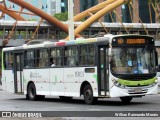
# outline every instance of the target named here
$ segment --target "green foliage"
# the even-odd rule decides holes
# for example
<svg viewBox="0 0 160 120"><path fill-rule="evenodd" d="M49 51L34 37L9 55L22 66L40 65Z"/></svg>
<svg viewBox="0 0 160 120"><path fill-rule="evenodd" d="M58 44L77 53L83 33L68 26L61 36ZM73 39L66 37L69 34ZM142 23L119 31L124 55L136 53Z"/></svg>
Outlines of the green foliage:
<svg viewBox="0 0 160 120"><path fill-rule="evenodd" d="M68 12L64 12L66 13L57 13L52 16L59 20L62 21L67 21L68 19ZM84 22L85 20L85 18L81 19L80 21Z"/></svg>
<svg viewBox="0 0 160 120"><path fill-rule="evenodd" d="M3 31L0 31L0 35L3 35Z"/></svg>
<svg viewBox="0 0 160 120"><path fill-rule="evenodd" d="M35 19L28 19L28 21L38 21Z"/></svg>
<svg viewBox="0 0 160 120"><path fill-rule="evenodd" d="M66 13L57 13L53 15L55 18L61 21L67 21L68 19L68 12L64 12Z"/></svg>

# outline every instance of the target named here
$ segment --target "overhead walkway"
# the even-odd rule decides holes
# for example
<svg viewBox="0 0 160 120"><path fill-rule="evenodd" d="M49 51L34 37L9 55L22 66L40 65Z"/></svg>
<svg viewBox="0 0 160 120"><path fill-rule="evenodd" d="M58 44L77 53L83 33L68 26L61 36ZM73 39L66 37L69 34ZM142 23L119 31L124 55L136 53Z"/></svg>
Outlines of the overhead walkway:
<svg viewBox="0 0 160 120"><path fill-rule="evenodd" d="M12 46L12 45L16 46L25 43L29 38L30 40L33 33L39 24L39 22L37 21L18 21L16 26L14 35L13 36L7 45L8 46ZM57 41L66 37L67 35L62 30L57 27L52 25L45 21L43 22L42 22L36 35L34 39L41 39L53 41ZM91 37L101 36L102 35L107 34L106 32L99 22L95 22L88 28L83 31L81 35L86 38ZM15 21L0 21L0 46L2 46L2 41L9 33L10 30L11 32L14 22ZM103 24L108 31L112 34L127 34L124 28L121 23L103 23ZM156 40L160 40L160 24L156 23L152 24L144 24L144 26L147 30L149 34L149 35L153 36ZM128 31L132 34L146 34L141 24L139 23L123 23L123 24ZM83 23L81 22L75 22L75 26L78 26ZM62 23L67 25L67 22L64 22Z"/></svg>

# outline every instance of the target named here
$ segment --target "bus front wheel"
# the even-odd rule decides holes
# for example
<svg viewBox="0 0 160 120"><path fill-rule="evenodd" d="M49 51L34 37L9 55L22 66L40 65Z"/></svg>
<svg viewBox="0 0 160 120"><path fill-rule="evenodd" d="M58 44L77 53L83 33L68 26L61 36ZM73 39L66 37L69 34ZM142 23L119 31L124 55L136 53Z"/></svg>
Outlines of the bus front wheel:
<svg viewBox="0 0 160 120"><path fill-rule="evenodd" d="M132 98L133 97L120 97L121 101L125 104L127 104L131 102Z"/></svg>
<svg viewBox="0 0 160 120"><path fill-rule="evenodd" d="M93 96L93 91L90 85L86 85L84 88L83 95L84 95L84 99L85 103L90 105L95 103L97 100L97 98Z"/></svg>

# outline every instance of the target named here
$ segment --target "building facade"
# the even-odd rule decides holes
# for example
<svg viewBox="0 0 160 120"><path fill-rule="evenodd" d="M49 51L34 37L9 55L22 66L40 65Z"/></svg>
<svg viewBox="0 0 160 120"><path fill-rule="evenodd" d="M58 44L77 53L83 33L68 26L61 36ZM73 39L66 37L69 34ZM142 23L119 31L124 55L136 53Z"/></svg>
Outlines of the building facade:
<svg viewBox="0 0 160 120"><path fill-rule="evenodd" d="M143 23L152 23L159 22L158 17L160 20L160 0L152 0L152 2L156 8L156 14L151 4L150 3L150 7L148 4L148 0L133 0L132 4L134 8L134 9L129 6L127 5L129 4L125 4L117 8L116 7L116 12L120 19L123 23L132 23L130 22L138 23L140 22L139 17L140 17ZM107 0L86 0L88 1L82 0L74 0L74 14L76 15L81 12L101 2L102 2ZM112 12L112 17L110 14L106 14L103 18L102 21L107 22L117 22L119 21L118 18L115 13ZM63 12L67 11L67 1L69 0L61 0L62 4L63 2L63 8L61 5L61 12ZM159 6L159 10L158 8Z"/></svg>
<svg viewBox="0 0 160 120"><path fill-rule="evenodd" d="M116 7L116 12L120 19L123 23L129 23L133 22L136 23L140 22L139 17L140 17L143 23L151 23L160 22L160 0L152 0L153 3L156 8L156 14L151 4L149 7L148 2L150 0L133 0L132 4L134 8L135 9L133 9L126 4L123 5L117 8ZM50 15L54 15L55 13L66 12L68 11L68 0L24 0L29 3L30 3L34 6L42 10ZM73 0L74 2L74 14L76 15L81 12L101 2L107 1L105 0ZM101 20L105 22L119 22L118 18L115 13L112 12L111 14L106 14ZM11 3L12 2L7 1L7 7L12 9L15 10L20 10L20 7L15 4ZM36 20L40 19L40 18L36 16L26 15L22 15L28 20L36 19ZM3 19L8 20L13 20L12 18L7 15L5 15ZM28 12L25 8L24 12Z"/></svg>

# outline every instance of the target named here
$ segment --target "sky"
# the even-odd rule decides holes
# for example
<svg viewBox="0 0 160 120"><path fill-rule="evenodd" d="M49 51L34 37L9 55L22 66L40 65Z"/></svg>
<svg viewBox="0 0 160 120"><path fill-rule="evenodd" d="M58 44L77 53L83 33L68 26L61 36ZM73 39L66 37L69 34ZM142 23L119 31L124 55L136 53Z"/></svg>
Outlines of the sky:
<svg viewBox="0 0 160 120"><path fill-rule="evenodd" d="M40 9L44 11L44 12L48 12L47 11L48 6L46 0L24 0L27 2ZM20 7L19 6L8 1L6 3L8 8L11 6L13 10L20 10ZM35 19L40 20L40 18L35 16L24 14L21 15L28 20L30 20ZM14 20L12 18L7 15L5 16L5 20ZM30 12L28 10L24 9L23 12Z"/></svg>

